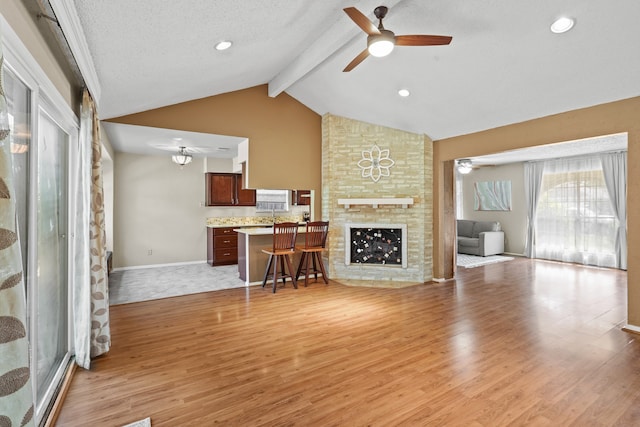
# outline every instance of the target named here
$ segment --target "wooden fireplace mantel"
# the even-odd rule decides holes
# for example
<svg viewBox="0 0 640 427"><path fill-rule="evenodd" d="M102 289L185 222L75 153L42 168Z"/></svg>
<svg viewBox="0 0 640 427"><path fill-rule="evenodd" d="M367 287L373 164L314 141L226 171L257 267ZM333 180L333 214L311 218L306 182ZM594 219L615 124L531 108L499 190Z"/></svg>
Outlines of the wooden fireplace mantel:
<svg viewBox="0 0 640 427"><path fill-rule="evenodd" d="M348 209L352 205L370 205L374 208L378 208L380 204L381 205L400 205L404 208L408 208L408 206L414 204L413 198L343 198L338 200L338 204L341 205Z"/></svg>

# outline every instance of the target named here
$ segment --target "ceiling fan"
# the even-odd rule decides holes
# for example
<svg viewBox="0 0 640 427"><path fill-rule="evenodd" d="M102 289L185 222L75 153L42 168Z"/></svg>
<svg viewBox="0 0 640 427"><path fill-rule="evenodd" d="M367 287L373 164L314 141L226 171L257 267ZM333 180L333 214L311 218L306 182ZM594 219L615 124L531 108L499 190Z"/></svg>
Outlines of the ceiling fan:
<svg viewBox="0 0 640 427"><path fill-rule="evenodd" d="M477 169L488 167L494 167L497 165L489 164L475 164L472 159L466 158L456 160L457 171L462 174L469 174L472 170Z"/></svg>
<svg viewBox="0 0 640 427"><path fill-rule="evenodd" d="M388 55L393 50L394 46L420 46L447 45L452 41L452 36L424 35L401 35L397 36L391 31L384 28L382 21L388 12L388 8L384 6L379 6L374 9L374 13L379 22L377 28L367 17L354 7L350 7L343 9L348 16L368 35L367 40L367 48L352 60L342 72L349 72L370 55L380 57Z"/></svg>

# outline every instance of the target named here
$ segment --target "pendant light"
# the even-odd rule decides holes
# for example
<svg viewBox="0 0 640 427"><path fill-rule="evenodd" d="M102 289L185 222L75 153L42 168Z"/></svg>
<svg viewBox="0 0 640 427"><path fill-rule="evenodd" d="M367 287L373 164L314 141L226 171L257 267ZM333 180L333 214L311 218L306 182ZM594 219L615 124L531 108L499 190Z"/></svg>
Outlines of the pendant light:
<svg viewBox="0 0 640 427"><path fill-rule="evenodd" d="M172 161L177 164L181 166L188 164L192 161L192 155L187 152L186 147L182 146L179 149L178 154L172 156Z"/></svg>

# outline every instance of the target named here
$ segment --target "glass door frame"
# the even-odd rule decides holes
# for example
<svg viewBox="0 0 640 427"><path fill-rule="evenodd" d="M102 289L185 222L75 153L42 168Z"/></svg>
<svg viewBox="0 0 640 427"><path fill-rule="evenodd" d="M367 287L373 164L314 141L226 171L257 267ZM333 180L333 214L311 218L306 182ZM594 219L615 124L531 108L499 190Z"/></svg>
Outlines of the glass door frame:
<svg viewBox="0 0 640 427"><path fill-rule="evenodd" d="M30 363L33 399L35 406L35 423L40 424L52 406L64 376L68 370L73 352L73 296L74 270L73 239L75 230L73 218L75 214L76 199L74 171L77 163L77 149L79 126L79 121L66 99L61 94L45 72L5 19L0 13L0 28L2 28L2 44L4 60L4 66L30 90L31 114L30 120L31 144L29 157L28 210L27 226L28 230L27 266L23 266L26 276L28 326L30 346ZM37 292L36 271L38 262L37 245L37 214L36 210L38 193L37 182L37 166L38 162L36 146L39 140L39 122L41 114L46 114L67 136L66 163L67 219L66 258L67 268L66 280L67 292L67 350L62 362L57 368L54 379L41 400L37 401L37 322L33 321L36 311Z"/></svg>
<svg viewBox="0 0 640 427"><path fill-rule="evenodd" d="M73 134L58 121L55 114L51 114L50 110L51 106L46 102L41 102L33 109L32 120L32 148L29 161L30 166L29 187L30 191L29 210L29 235L27 297L27 307L29 315L30 344L31 348L30 361L36 420L40 422L57 396L57 392L69 365L73 349L73 287L72 253L73 227L72 215L73 209L73 180L71 154L73 147ZM38 385L37 362L39 353L38 334L38 322L34 320L38 312L38 300L39 284L37 280L37 269L39 264L38 247L38 236L37 198L40 193L38 186L38 144L40 144L40 122L42 115L46 115L66 135L65 162L65 179L63 184L67 195L66 212L66 275L64 279L66 287L67 328L66 333L67 338L66 351L61 362L58 366L50 384L42 398L38 400Z"/></svg>

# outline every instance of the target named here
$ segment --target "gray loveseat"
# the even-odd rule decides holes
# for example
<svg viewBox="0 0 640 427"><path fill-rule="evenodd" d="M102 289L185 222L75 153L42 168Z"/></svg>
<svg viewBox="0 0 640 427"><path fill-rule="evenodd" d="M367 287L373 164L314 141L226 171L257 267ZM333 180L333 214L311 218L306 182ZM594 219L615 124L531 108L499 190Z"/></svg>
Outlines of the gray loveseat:
<svg viewBox="0 0 640 427"><path fill-rule="evenodd" d="M504 233L501 229L500 223L496 221L457 220L457 241L458 253L485 256L500 254L504 252Z"/></svg>

